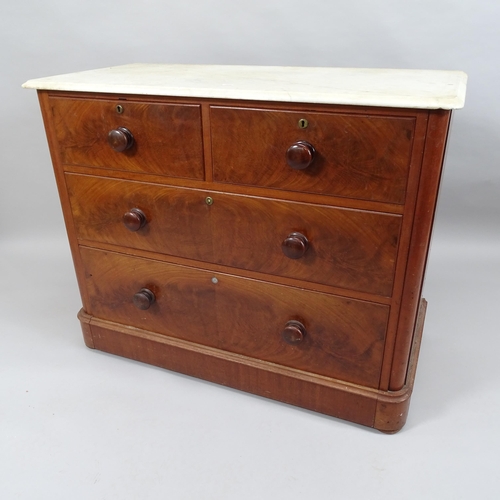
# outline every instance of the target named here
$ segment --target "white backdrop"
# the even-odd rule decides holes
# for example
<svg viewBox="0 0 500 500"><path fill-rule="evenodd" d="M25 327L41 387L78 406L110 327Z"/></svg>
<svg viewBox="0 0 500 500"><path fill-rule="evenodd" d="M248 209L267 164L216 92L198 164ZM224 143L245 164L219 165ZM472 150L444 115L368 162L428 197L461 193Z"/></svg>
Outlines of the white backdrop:
<svg viewBox="0 0 500 500"><path fill-rule="evenodd" d="M500 209L499 94L500 4L489 0L394 0L341 2L257 0L250 2L222 0L173 2L169 0L115 1L28 0L3 4L0 10L1 113L0 254L0 497L7 499L98 499L214 498L219 499L322 498L419 499L499 498L498 457L500 430L498 310L500 267ZM196 63L403 68L464 70L470 76L465 109L455 112L425 293L430 302L415 390L407 426L396 436L387 436L359 427L84 348L75 314L80 306L36 94L19 87L27 79L133 62Z"/></svg>

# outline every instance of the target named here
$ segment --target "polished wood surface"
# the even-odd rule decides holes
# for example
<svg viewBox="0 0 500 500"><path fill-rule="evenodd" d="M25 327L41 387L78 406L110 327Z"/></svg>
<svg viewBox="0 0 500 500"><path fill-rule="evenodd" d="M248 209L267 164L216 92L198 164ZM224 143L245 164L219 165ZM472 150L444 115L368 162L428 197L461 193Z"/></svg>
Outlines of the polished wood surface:
<svg viewBox="0 0 500 500"><path fill-rule="evenodd" d="M297 141L288 148L286 152L286 161L290 167L296 170L302 170L310 166L314 160L316 152L314 146L309 143L305 141Z"/></svg>
<svg viewBox="0 0 500 500"><path fill-rule="evenodd" d="M425 318L427 307L427 300L421 299L419 303L417 318L414 326L414 330L410 336L412 340L411 342L407 368L404 383L398 390L392 391L381 391L378 398L373 427L387 434L392 434L399 431L405 424L407 419L410 403L410 399L414 385L418 360L420 349Z"/></svg>
<svg viewBox="0 0 500 500"><path fill-rule="evenodd" d="M97 317L272 362L377 388L389 307L337 297L333 295L307 292L299 289L176 265L90 249L82 247L81 252L87 274L87 285L90 295L89 313ZM302 342L289 345L282 337L283 327L290 320L300 321L307 330ZM156 300L145 312L132 301L135 291L144 288L151 290Z"/></svg>
<svg viewBox="0 0 500 500"><path fill-rule="evenodd" d="M119 127L116 129L112 129L108 134L108 143L112 149L118 152L123 152L131 148L134 144L134 138L131 132L127 128L123 127Z"/></svg>
<svg viewBox="0 0 500 500"><path fill-rule="evenodd" d="M170 255L176 255L204 261L214 261L211 209L206 203L207 192L166 187L147 183L134 182L91 176L84 176L67 173L66 180L77 237L81 239L111 243L127 247L161 252ZM135 231L131 231L126 222L133 218L129 214L131 207L142 212L148 221Z"/></svg>
<svg viewBox="0 0 500 500"><path fill-rule="evenodd" d="M396 203L404 202L416 118L399 116L387 117L341 113L283 112L284 111L213 106L211 110L212 145L214 180L226 183L262 186L293 191L300 191ZM290 146L298 141L306 141L316 149L314 160L308 168L298 169L290 168L287 162L287 152ZM302 118L309 120L307 128L299 128L297 121ZM236 156L233 147L234 143L238 145ZM298 160L298 165L305 165L304 160Z"/></svg>
<svg viewBox="0 0 500 500"><path fill-rule="evenodd" d="M307 333L305 326L300 322L295 320L291 320L286 323L282 333L283 338L287 343L291 345L295 345L303 342L305 337Z"/></svg>
<svg viewBox="0 0 500 500"><path fill-rule="evenodd" d="M396 255L401 222L401 216L280 201L220 193L211 193L211 205L206 205L207 191L176 189L142 183L67 174L67 181L77 232L80 239L100 241L145 249L242 268L386 296L391 296ZM125 230L122 223L122 214L128 206L135 206L145 213L149 223L133 234Z"/></svg>
<svg viewBox="0 0 500 500"><path fill-rule="evenodd" d="M417 321L428 253L430 245L432 227L437 203L439 186L443 169L445 146L449 130L451 115L451 111L435 110L429 118L428 131L428 140L426 144L419 183L418 197L416 201L410 246L407 262L408 268L401 295L401 309L398 326L398 335L395 341L394 353L391 365L390 390L397 391L404 385L406 376L413 332Z"/></svg>
<svg viewBox="0 0 500 500"><path fill-rule="evenodd" d="M147 363L269 398L295 405L370 427L374 426L374 419L379 391L325 377L315 376L306 372L245 356L162 335L157 335L152 332L100 319L80 311L79 316L83 327L90 325L96 349Z"/></svg>
<svg viewBox="0 0 500 500"><path fill-rule="evenodd" d="M123 222L126 228L133 232L135 232L144 227L147 223L147 218L143 211L137 208L133 208L126 212L123 216Z"/></svg>
<svg viewBox="0 0 500 500"><path fill-rule="evenodd" d="M175 177L204 179L204 174L200 106L146 103L135 101L120 101L124 111L117 113L117 100L52 97L49 101L60 156L62 164L96 166L124 171L147 172ZM124 127L133 138L128 146L127 134L122 131ZM112 139L107 138L110 131L115 131ZM110 147L110 141L117 146Z"/></svg>
<svg viewBox="0 0 500 500"><path fill-rule="evenodd" d="M451 112L305 104L275 103L39 91L40 101L85 312L80 313L85 342L88 346L179 371L373 427L389 433L399 430L406 420L426 305L417 316L449 121Z"/></svg>
<svg viewBox="0 0 500 500"><path fill-rule="evenodd" d="M389 435L398 431L405 425L413 389L427 303L423 300L414 334L407 379L403 388L396 392L377 390L324 377L318 377L306 372L190 342L111 322L88 315L83 310L78 314L83 331L89 331L96 349L126 357L186 374L283 402L295 405L377 429Z"/></svg>
<svg viewBox="0 0 500 500"><path fill-rule="evenodd" d="M386 296L391 296L401 220L401 216L273 200L255 197L247 197L225 194L213 194L214 202L212 208L215 255L221 257L216 261L221 264L309 281ZM283 252L283 241L293 233L300 233L308 239L308 248L300 258L292 259Z"/></svg>
<svg viewBox="0 0 500 500"><path fill-rule="evenodd" d="M282 251L285 256L289 258L294 259L302 258L306 253L309 246L309 241L306 236L301 233L297 232L292 232L283 240L282 245Z"/></svg>
<svg viewBox="0 0 500 500"><path fill-rule="evenodd" d="M153 291L147 288L143 288L133 295L132 301L135 307L141 310L146 310L150 308L156 301L156 297Z"/></svg>

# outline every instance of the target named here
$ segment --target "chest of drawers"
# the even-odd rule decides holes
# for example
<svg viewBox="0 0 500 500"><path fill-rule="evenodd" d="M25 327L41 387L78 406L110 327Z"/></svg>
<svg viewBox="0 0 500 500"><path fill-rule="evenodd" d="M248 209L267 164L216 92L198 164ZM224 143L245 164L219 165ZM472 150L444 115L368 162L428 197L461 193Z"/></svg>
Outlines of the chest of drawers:
<svg viewBox="0 0 500 500"><path fill-rule="evenodd" d="M83 304L79 317L86 346L149 363L386 431L397 432L405 423L412 391L426 305L421 292L451 112L464 104L466 76L461 72L157 65L131 65L28 81L24 87L37 88Z"/></svg>

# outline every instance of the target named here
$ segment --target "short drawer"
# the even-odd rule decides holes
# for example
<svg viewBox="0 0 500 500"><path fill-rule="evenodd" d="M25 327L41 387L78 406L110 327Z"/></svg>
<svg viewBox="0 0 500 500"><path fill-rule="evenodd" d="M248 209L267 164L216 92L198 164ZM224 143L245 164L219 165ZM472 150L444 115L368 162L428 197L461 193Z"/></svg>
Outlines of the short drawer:
<svg viewBox="0 0 500 500"><path fill-rule="evenodd" d="M283 286L255 280L156 261L86 248L81 248L90 300L89 314L105 319L286 366L371 387L378 387L389 307L381 305Z"/></svg>
<svg viewBox="0 0 500 500"><path fill-rule="evenodd" d="M185 178L204 179L204 172L200 105L155 103L123 100L108 100L58 97L50 97L50 104L60 158L63 164L89 166ZM112 147L108 140L109 133L115 134Z"/></svg>
<svg viewBox="0 0 500 500"><path fill-rule="evenodd" d="M416 120L415 116L384 116L365 114L303 112L212 106L210 111L211 123L213 167L214 180L218 182L256 186L399 204L404 203Z"/></svg>

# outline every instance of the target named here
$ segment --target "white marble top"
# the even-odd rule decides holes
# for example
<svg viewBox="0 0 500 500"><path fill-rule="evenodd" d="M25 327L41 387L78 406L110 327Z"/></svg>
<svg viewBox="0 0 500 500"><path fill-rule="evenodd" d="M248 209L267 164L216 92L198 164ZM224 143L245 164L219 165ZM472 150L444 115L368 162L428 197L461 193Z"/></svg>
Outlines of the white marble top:
<svg viewBox="0 0 500 500"><path fill-rule="evenodd" d="M292 67L192 65L139 64L125 65L31 80L25 83L22 87L47 90L76 91L129 94L275 101L417 108L426 109L457 109L463 107L465 98L467 75L460 71L371 69Z"/></svg>

